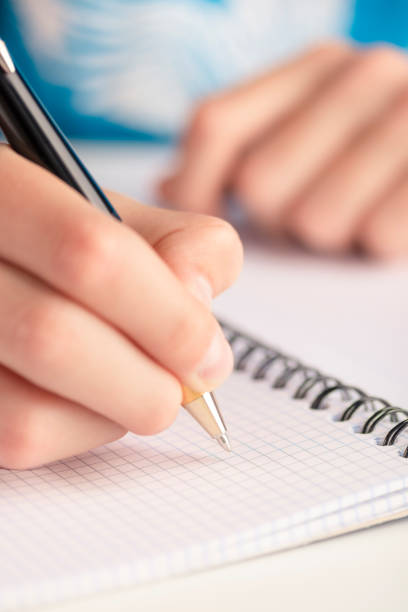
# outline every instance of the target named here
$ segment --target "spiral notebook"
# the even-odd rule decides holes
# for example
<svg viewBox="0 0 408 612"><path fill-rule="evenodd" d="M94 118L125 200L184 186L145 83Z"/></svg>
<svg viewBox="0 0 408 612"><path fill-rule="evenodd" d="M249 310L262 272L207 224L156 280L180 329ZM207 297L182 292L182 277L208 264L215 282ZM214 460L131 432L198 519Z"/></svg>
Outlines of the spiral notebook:
<svg viewBox="0 0 408 612"><path fill-rule="evenodd" d="M12 610L182 574L285 549L396 518L408 514L407 412L354 387L350 387L225 325L223 326L236 355L236 370L218 393L234 449L229 455L203 434L196 423L183 410L172 428L156 437L142 438L129 434L119 441L74 458L25 472L0 470L0 610Z"/></svg>

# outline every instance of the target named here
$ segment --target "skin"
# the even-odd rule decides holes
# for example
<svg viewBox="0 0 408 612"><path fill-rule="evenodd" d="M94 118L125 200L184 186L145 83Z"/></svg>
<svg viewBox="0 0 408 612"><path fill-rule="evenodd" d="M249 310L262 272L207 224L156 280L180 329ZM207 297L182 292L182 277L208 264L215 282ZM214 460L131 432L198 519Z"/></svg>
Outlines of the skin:
<svg viewBox="0 0 408 612"><path fill-rule="evenodd" d="M78 453L121 437L129 430L139 434L154 434L169 426L176 417L182 397L181 381L200 392L215 387L230 374L232 366L231 352L209 308L212 298L231 284L239 272L242 256L241 246L234 229L219 219L146 207L117 194L108 194L125 223L119 223L89 205L80 195L43 169L18 156L6 146L0 146L0 465L5 468L26 469Z"/></svg>
<svg viewBox="0 0 408 612"><path fill-rule="evenodd" d="M330 43L313 49L289 62L251 81L203 102L195 114L182 145L180 165L173 174L161 183L160 192L163 198L177 208L203 213L222 214L222 202L226 192L232 192L245 209L251 221L264 231L288 233L309 248L323 252L343 252L356 246L377 257L402 256L408 254L408 149L406 145L408 133L408 61L406 55L388 46L360 50L342 43Z"/></svg>

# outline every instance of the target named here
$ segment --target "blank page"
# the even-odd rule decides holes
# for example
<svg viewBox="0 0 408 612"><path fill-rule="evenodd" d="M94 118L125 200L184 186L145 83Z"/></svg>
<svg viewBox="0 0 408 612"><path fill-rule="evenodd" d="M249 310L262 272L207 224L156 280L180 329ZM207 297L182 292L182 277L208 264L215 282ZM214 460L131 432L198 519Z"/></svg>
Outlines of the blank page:
<svg viewBox="0 0 408 612"><path fill-rule="evenodd" d="M265 382L254 382L244 373L235 372L217 394L233 445L233 452L228 454L203 432L195 421L183 410L171 429L155 437L144 438L129 434L121 440L77 457L34 470L21 472L0 470L1 546L0 569L0 609L54 601L123 585L128 585L205 568L322 538L382 516L388 516L408 506L403 488L407 486L408 464L393 447L379 447L371 436L356 435L348 424L335 423L327 411L312 411L305 402L291 400L284 391L272 391Z"/></svg>

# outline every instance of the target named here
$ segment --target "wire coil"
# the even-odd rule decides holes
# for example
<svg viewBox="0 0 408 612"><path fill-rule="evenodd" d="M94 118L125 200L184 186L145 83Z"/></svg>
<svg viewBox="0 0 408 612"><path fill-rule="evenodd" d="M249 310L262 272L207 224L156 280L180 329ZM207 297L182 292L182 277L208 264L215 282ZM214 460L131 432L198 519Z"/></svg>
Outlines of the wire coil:
<svg viewBox="0 0 408 612"><path fill-rule="evenodd" d="M408 428L408 410L392 405L382 398L370 395L361 389L352 385L348 385L329 375L324 374L319 370L303 363L298 359L284 353L276 347L269 346L238 330L234 327L219 320L222 329L234 352L235 364L235 369L239 371L246 371L255 380L269 380L272 389L287 389L294 399L309 399L311 410L322 410L328 407L328 401L335 395L340 396L342 403L347 403L345 408L340 416L339 421L348 421L359 411L371 408L371 414L363 424L359 433L364 434L370 434L374 432L377 425L386 418L395 423L385 435L381 443L384 447L394 445L401 433ZM408 458L408 445L401 454L403 458ZM406 417L402 420L398 420L399 415Z"/></svg>

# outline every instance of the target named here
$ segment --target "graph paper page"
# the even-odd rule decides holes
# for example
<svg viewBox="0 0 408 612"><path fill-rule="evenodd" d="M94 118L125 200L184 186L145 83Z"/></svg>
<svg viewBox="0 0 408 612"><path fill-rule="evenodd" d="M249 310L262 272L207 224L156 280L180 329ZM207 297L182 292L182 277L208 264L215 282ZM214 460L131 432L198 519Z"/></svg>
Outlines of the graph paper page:
<svg viewBox="0 0 408 612"><path fill-rule="evenodd" d="M77 457L34 470L21 472L0 470L0 609L43 603L205 568L298 544L319 537L327 537L348 526L356 527L365 520L392 513L407 506L403 488L407 485L408 463L394 449L377 446L370 436L355 435L350 428L333 421L327 411L312 411L305 403L292 400L283 392L271 390L265 382L252 382L246 373L234 373L217 394L229 429L234 452L228 454L204 434L195 421L183 410L172 428L156 437L144 438L128 435L121 440Z"/></svg>

